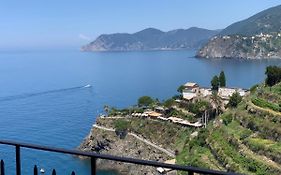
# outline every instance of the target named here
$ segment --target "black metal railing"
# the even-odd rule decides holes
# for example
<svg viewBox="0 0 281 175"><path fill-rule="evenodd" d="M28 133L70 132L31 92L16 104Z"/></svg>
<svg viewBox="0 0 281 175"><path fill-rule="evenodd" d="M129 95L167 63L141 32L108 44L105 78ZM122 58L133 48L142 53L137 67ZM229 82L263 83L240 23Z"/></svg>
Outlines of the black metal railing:
<svg viewBox="0 0 281 175"><path fill-rule="evenodd" d="M72 155L88 157L91 159L91 175L96 175L97 169L97 165L96 163L97 159L102 159L127 163L131 163L133 164L149 166L167 168L172 170L176 170L188 172L188 175L192 175L195 173L201 174L220 175L238 175L237 173L229 172L225 172L221 171L204 169L195 167L178 165L168 164L154 161L135 159L133 158L121 157L109 155L95 153L91 153L74 150L69 150L60 148L50 147L32 144L22 143L16 142L14 141L0 140L0 144L8 145L13 146L15 147L16 159L16 175L21 175L21 148L25 148L30 149L45 151ZM0 166L0 175L5 175L4 161L2 160L1 159ZM38 175L38 169L36 165L34 167L34 175ZM56 170L54 169L53 168L52 175L56 175ZM75 175L75 171L72 171L71 175Z"/></svg>

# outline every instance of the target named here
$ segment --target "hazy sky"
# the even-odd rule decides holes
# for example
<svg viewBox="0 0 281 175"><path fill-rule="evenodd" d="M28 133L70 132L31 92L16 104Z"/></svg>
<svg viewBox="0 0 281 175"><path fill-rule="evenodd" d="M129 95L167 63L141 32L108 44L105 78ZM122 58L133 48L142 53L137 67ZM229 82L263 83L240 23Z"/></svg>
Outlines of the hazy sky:
<svg viewBox="0 0 281 175"><path fill-rule="evenodd" d="M254 14L270 7L281 4L281 0L182 0L87 0L49 0L45 1L41 0L4 0L0 2L0 49L38 49L61 48L78 48L103 33L127 32L132 33L148 27L154 27L165 31L180 28L188 28L194 26L211 29L221 29L226 27L232 23L249 17Z"/></svg>

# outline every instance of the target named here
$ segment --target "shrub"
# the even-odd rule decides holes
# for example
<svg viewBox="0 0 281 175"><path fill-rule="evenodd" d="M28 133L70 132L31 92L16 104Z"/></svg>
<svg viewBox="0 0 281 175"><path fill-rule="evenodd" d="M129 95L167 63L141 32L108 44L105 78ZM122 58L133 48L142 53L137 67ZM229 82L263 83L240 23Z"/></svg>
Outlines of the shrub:
<svg viewBox="0 0 281 175"><path fill-rule="evenodd" d="M153 104L154 102L154 101L151 97L147 96L143 96L139 98L138 101L138 105L141 106L145 106L146 107Z"/></svg>
<svg viewBox="0 0 281 175"><path fill-rule="evenodd" d="M237 106L242 100L242 98L238 92L235 92L235 94L234 92L230 98L228 105L228 106L233 107L237 107Z"/></svg>
<svg viewBox="0 0 281 175"><path fill-rule="evenodd" d="M125 120L115 120L114 122L114 126L117 132L118 131L126 131L127 130L129 126L129 122Z"/></svg>
<svg viewBox="0 0 281 175"><path fill-rule="evenodd" d="M233 118L232 114L229 113L227 114L222 115L222 119L224 124L227 125L232 122Z"/></svg>

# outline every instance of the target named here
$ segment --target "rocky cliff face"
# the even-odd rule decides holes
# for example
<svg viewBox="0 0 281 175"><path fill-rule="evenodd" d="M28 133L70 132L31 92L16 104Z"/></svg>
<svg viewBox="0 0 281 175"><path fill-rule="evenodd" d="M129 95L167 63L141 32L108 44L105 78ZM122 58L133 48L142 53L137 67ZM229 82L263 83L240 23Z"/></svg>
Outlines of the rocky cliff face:
<svg viewBox="0 0 281 175"><path fill-rule="evenodd" d="M260 59L277 58L281 58L281 35L277 33L272 34L263 34L251 36L231 35L233 36L217 36L213 38L204 46L197 52L197 57L204 58L231 58L254 59Z"/></svg>
<svg viewBox="0 0 281 175"><path fill-rule="evenodd" d="M110 131L106 131L96 128L92 128L90 133L79 147L80 150L88 152L94 152L103 154L107 154L142 159L152 160L164 162L166 160L170 158L162 152L138 140L132 136L127 135L123 138L118 137L115 132ZM142 166L138 165L131 164L112 161L104 160L99 159L97 162L98 168L102 169L111 170L109 169L116 170L121 174L128 175L141 175L145 174L149 175L158 174L155 167Z"/></svg>

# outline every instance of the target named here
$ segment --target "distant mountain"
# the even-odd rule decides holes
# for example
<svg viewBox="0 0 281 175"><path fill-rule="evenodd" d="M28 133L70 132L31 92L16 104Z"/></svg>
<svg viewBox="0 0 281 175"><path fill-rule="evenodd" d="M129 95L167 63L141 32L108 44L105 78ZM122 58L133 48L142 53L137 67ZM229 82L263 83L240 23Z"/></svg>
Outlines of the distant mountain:
<svg viewBox="0 0 281 175"><path fill-rule="evenodd" d="M218 35L214 37L197 52L197 57L212 58L236 58L251 59L274 58L281 58L281 5L265 10L247 19L233 24L229 26L225 29L221 31Z"/></svg>
<svg viewBox="0 0 281 175"><path fill-rule="evenodd" d="M94 41L86 45L81 48L82 51L129 51L152 50L175 50L180 49L199 48L203 44L207 42L209 38L219 33L219 30L210 30L194 27L187 29L179 29L166 32L156 29L152 28L148 28L138 32L131 34L126 33L106 34L101 35Z"/></svg>

